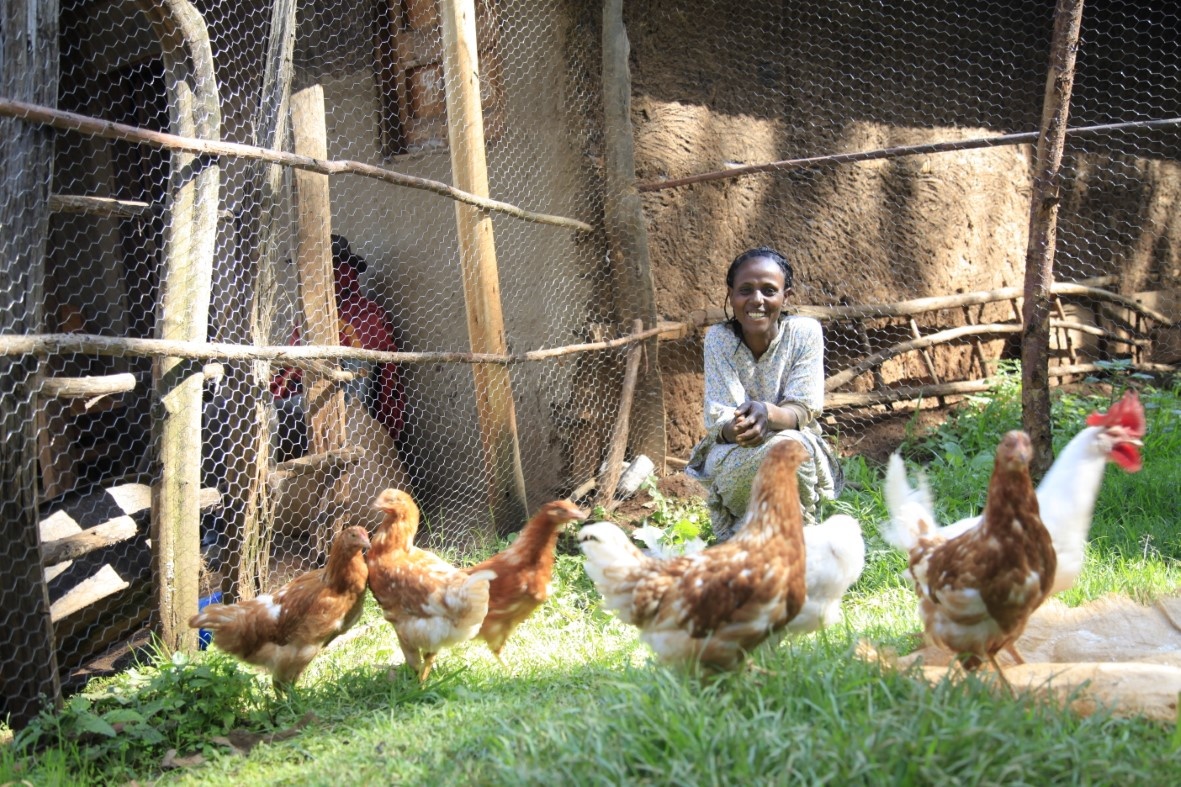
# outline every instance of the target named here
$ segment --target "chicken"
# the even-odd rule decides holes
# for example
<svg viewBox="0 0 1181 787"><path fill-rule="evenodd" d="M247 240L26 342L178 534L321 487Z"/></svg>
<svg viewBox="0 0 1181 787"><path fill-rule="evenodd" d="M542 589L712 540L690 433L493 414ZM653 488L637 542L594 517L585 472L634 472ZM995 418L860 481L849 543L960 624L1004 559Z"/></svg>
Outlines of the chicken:
<svg viewBox="0 0 1181 787"><path fill-rule="evenodd" d="M1036 489L1042 520L1053 541L1058 566L1051 594L1073 587L1084 565L1086 544L1095 505L1107 463L1112 462L1128 472L1138 472L1142 465L1139 448L1146 429L1145 411L1135 391L1128 390L1106 413L1094 412L1088 416L1085 427L1064 447ZM894 454L888 462L884 499L891 516L891 527L883 534L890 543L905 551L911 550L919 519L931 527L936 524L931 497L924 478L913 488L909 487L901 458ZM981 517L977 515L957 521L938 530L945 538L950 539L979 524Z"/></svg>
<svg viewBox="0 0 1181 787"><path fill-rule="evenodd" d="M588 514L566 500L548 502L528 521L511 546L468 570L475 572L485 570L496 572L490 584L488 610L477 636L485 641L498 660L505 643L516 627L546 600L549 594L555 559L555 550L559 532L567 521L587 519Z"/></svg>
<svg viewBox="0 0 1181 787"><path fill-rule="evenodd" d="M799 612L805 600L805 549L796 470L809 453L795 441L784 441L771 449L758 471L751 489L750 518L731 540L690 555L661 559L645 556L617 526L606 521L585 525L577 535L586 558L585 569L604 598L605 606L641 630L641 637L663 662L715 671L737 668L748 652L783 629Z"/></svg>
<svg viewBox="0 0 1181 787"><path fill-rule="evenodd" d="M806 600L798 615L786 625L786 634L794 636L836 624L841 619L841 601L845 593L860 576L865 566L865 544L860 525L854 517L837 513L817 525L805 527L803 532L806 552Z"/></svg>
<svg viewBox="0 0 1181 787"><path fill-rule="evenodd" d="M364 528L355 525L344 530L334 539L325 567L299 575L275 592L230 605L210 604L189 620L190 627L209 629L213 635L213 643L223 650L249 663L265 667L270 671L275 689L284 690L293 685L314 657L333 639L350 628L360 616L364 602L368 572L363 552L370 548L370 540Z"/></svg>
<svg viewBox="0 0 1181 787"><path fill-rule="evenodd" d="M488 610L490 582L497 576L492 570L472 571L456 568L433 553L413 545L420 521L420 511L410 495L399 489L386 489L375 500L373 507L386 515L371 540L373 545L367 556L370 589L382 608L385 619L393 625L406 661L422 683L428 676L439 651L476 637Z"/></svg>
<svg viewBox="0 0 1181 787"><path fill-rule="evenodd" d="M932 529L919 531L915 546L909 550L909 569L920 599L920 612L928 639L964 657L962 663L965 669L974 669L988 659L1004 681L1004 677L994 655L1003 648L1010 649L1023 630L1030 615L1050 595L1057 563L1050 537L1040 518L1037 498L1028 472L1033 450L1028 435L1020 431L1007 432L998 447L981 523L950 540Z"/></svg>

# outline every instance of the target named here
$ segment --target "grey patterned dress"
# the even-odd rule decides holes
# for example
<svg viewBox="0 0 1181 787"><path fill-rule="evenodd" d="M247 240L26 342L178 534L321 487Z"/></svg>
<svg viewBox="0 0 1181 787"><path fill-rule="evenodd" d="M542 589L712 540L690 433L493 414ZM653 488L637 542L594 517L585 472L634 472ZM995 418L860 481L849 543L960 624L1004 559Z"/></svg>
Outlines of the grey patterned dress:
<svg viewBox="0 0 1181 787"><path fill-rule="evenodd" d="M770 447L783 439L796 440L805 446L813 458L800 467L798 477L805 524L816 524L820 500L834 498L842 484L839 464L824 439L818 420L824 404L823 337L819 321L803 316L783 316L778 335L758 361L726 323L709 327L704 339L704 367L705 377L704 418L707 435L694 447L686 472L702 481L709 490L708 502L713 530L719 541L730 538L745 514L754 475ZM772 433L761 445L749 447L717 442L721 429L733 419L735 408L746 400L798 405L808 413L799 428Z"/></svg>

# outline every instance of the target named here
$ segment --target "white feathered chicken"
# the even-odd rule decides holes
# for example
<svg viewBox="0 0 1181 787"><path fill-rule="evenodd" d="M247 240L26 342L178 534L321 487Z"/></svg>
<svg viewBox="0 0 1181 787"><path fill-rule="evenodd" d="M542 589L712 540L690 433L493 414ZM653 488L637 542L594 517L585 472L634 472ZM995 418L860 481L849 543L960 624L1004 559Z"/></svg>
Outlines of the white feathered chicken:
<svg viewBox="0 0 1181 787"><path fill-rule="evenodd" d="M1129 473L1141 470L1142 462L1139 448L1146 429L1145 411L1135 391L1130 390L1105 413L1095 412L1087 417L1087 425L1062 450L1039 485L1036 492L1042 520L1051 537L1057 558L1057 569L1051 594L1070 588L1078 578L1085 561L1085 547L1100 486L1108 461L1113 462ZM915 488L910 486L901 457L896 453L889 458L884 488L884 499L891 518L882 528L883 539L908 554L917 542L919 535L938 525L926 480L921 475ZM978 514L937 529L941 538L949 540L978 525L982 518Z"/></svg>
<svg viewBox="0 0 1181 787"><path fill-rule="evenodd" d="M865 565L865 543L859 522L852 516L837 514L816 525L803 528L806 551L806 598L803 608L786 626L786 633L791 636L810 632L839 623L841 617L841 602L846 592L861 575Z"/></svg>

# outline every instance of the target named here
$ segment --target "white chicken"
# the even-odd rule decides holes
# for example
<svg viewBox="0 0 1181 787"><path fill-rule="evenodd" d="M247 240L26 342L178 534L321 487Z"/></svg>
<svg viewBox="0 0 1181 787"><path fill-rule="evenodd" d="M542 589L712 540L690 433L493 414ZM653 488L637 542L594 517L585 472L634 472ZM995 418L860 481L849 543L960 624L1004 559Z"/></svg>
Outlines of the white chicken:
<svg viewBox="0 0 1181 787"><path fill-rule="evenodd" d="M806 553L806 600L800 612L787 624L785 631L789 637L810 632L839 623L841 617L841 602L846 592L860 577L865 565L865 543L859 522L850 515L836 514L817 525L803 528Z"/></svg>
<svg viewBox="0 0 1181 787"><path fill-rule="evenodd" d="M1051 595L1070 588L1078 578L1085 561L1085 548L1095 505L1107 463L1114 462L1127 472L1136 472L1143 466L1139 449L1147 427L1144 410L1135 391L1130 390L1105 413L1095 412L1087 417L1087 425L1064 447L1039 485L1036 492L1042 520L1051 537L1057 558L1057 569ZM882 536L891 545L908 553L915 547L919 534L937 526L933 503L925 479L921 475L915 488L910 486L902 459L896 452L889 458L884 487L884 499L891 518L882 528ZM967 517L937 530L941 538L949 540L978 525L982 516Z"/></svg>

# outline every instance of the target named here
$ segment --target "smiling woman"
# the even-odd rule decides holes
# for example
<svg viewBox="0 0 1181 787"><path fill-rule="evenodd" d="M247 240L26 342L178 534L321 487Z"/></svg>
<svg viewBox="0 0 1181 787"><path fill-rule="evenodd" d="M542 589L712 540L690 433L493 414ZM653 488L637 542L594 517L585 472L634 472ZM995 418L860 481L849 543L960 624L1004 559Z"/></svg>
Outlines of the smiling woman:
<svg viewBox="0 0 1181 787"><path fill-rule="evenodd" d="M795 440L807 447L810 457L798 470L801 502L805 524L816 524L820 500L836 497L844 483L839 464L823 437L818 420L823 408L824 384L822 328L816 319L782 314L792 287L793 269L784 256L772 248L760 247L743 252L731 263L726 278L728 302L735 315L726 323L709 328L704 341L705 390L704 415L706 435L693 449L687 471L707 485L712 528L720 541L731 537L745 514L754 475L771 445L784 440Z"/></svg>

